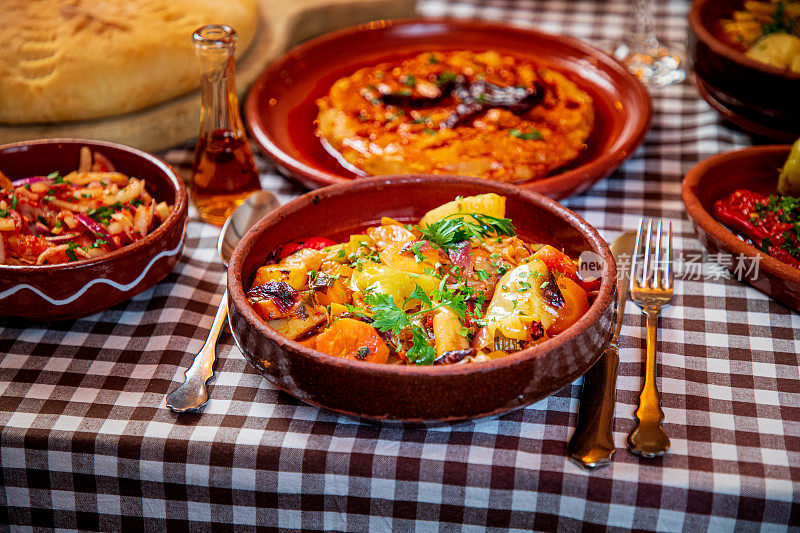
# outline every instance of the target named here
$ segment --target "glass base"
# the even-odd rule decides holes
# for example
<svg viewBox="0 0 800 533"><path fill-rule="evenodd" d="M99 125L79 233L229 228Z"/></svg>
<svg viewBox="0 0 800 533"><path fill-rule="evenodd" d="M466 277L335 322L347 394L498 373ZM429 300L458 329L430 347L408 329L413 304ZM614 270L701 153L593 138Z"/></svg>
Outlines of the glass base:
<svg viewBox="0 0 800 533"><path fill-rule="evenodd" d="M198 194L193 191L190 191L192 199L202 220L213 225L222 226L228 218L245 199L251 195L255 190L249 189L243 192L228 194L212 195Z"/></svg>
<svg viewBox="0 0 800 533"><path fill-rule="evenodd" d="M646 45L638 47L626 41L620 41L606 48L612 56L623 64L648 87L663 87L683 82L685 80L687 63L684 54L679 47L655 41Z"/></svg>

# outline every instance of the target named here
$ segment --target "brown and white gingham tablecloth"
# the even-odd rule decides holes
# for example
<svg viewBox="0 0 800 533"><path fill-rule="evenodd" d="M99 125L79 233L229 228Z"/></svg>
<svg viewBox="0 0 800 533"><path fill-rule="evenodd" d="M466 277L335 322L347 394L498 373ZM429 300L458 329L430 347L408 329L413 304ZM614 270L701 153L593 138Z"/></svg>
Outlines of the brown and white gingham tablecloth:
<svg viewBox="0 0 800 533"><path fill-rule="evenodd" d="M652 92L655 116L644 146L613 176L564 204L584 216L610 241L625 230L635 229L642 214L673 222L676 252L704 268L677 279L674 303L664 310L660 331L660 387L672 449L663 459L642 460L625 450L643 374L644 320L637 307L628 302L620 343L621 358L614 436L618 449L611 467L588 472L567 459L566 444L574 428L581 379L532 406L492 420L430 429L411 429L360 423L302 403L277 390L247 364L227 331L221 336L210 401L202 413L177 416L166 409L164 397L178 382L204 341L223 292L224 269L216 260L217 229L190 218L185 256L167 279L126 303L82 320L42 325L0 327L0 524L16 529L140 530L278 527L335 530L483 529L487 527L521 530L633 529L678 530L797 530L800 526L800 379L798 372L800 316L746 285L725 277L695 239L680 198L681 177L697 162L716 153L752 144L756 140L724 124L689 83ZM494 1L483 5L425 0L418 5L421 15L490 18L596 41L621 36L628 18L628 1ZM679 42L686 40L686 1L659 2L657 24L661 34ZM262 161L263 184L286 201L303 191ZM191 150L177 149L163 155L178 165L191 159Z"/></svg>

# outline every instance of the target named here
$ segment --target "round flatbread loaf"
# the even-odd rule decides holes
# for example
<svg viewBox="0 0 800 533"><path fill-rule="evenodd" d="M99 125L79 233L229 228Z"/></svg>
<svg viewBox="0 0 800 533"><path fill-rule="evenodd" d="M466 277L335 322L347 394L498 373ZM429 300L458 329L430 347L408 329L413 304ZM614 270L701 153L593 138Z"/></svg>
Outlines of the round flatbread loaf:
<svg viewBox="0 0 800 533"><path fill-rule="evenodd" d="M258 21L257 0L65 0L0 0L0 12L8 23L0 26L0 122L9 124L77 121L127 113L164 101L191 90L199 85L199 69L191 39L192 32L204 24L226 24L235 29L239 36L237 55L244 51L253 39Z"/></svg>

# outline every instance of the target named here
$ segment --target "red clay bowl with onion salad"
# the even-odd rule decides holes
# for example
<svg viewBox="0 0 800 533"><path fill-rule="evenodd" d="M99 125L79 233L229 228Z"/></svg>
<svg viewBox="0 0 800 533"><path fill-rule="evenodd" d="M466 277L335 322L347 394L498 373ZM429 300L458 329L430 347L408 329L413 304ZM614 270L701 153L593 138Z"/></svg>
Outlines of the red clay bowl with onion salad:
<svg viewBox="0 0 800 533"><path fill-rule="evenodd" d="M98 257L59 264L32 266L0 265L0 317L13 317L39 321L67 319L85 316L113 306L151 287L171 272L182 254L188 205L187 193L183 182L164 161L143 151L111 142L75 139L45 139L0 145L0 170L12 180L58 172L64 175L78 168L81 147L86 147L105 156L121 173L144 180L148 191L158 201L165 201L173 207L166 219L142 239Z"/></svg>
<svg viewBox="0 0 800 533"><path fill-rule="evenodd" d="M248 361L276 386L304 402L350 416L380 421L409 422L447 422L497 415L533 403L564 387L591 368L610 340L616 317L616 267L608 246L594 228L576 214L544 196L514 186L469 178L438 179L420 175L372 178L324 188L298 198L266 216L247 233L235 250L228 269L229 318L234 338ZM252 284L256 271L276 248L284 244L312 236L323 236L338 240L378 223L383 215L405 223L414 222L431 209L460 196L469 196L491 192L506 196L506 216L513 221L520 237L527 241L555 244L575 258L587 249L599 255L606 265L598 295L584 316L564 332L542 344L488 362L424 367L380 364L338 358L310 349L277 333L258 316L244 293Z"/></svg>

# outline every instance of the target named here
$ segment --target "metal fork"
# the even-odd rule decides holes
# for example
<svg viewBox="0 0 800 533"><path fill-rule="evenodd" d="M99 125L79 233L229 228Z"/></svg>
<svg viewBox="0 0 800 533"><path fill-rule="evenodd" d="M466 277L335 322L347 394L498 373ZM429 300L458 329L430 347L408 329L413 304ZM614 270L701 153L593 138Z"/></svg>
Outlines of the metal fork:
<svg viewBox="0 0 800 533"><path fill-rule="evenodd" d="M664 455L670 447L670 441L661 424L665 416L660 404L660 396L656 383L656 363L657 329L661 307L670 303L673 295L672 236L670 223L667 230L666 256L662 266L662 222L658 223L652 254L651 241L653 226L652 220L648 221L644 246L644 258L640 276L636 276L637 260L644 227L644 218L640 223L636 239L630 274L630 295L632 300L639 305L647 316L646 359L645 377L639 400L639 406L635 413L638 423L628 437L628 446L631 452L649 458Z"/></svg>

